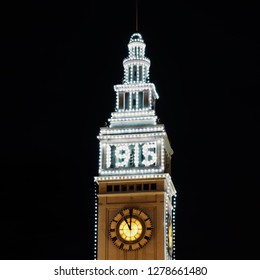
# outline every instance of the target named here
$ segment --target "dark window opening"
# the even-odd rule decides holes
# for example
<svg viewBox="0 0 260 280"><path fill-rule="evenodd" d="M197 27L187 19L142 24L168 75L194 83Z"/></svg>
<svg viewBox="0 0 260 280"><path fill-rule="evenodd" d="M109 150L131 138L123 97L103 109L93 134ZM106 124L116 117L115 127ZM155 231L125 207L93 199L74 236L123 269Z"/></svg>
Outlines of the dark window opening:
<svg viewBox="0 0 260 280"><path fill-rule="evenodd" d="M134 185L130 185L129 187L129 191L134 191Z"/></svg>
<svg viewBox="0 0 260 280"><path fill-rule="evenodd" d="M152 183L151 186L151 190L156 190L156 183Z"/></svg>
<svg viewBox="0 0 260 280"><path fill-rule="evenodd" d="M136 109L136 95L134 92L132 95L132 109Z"/></svg>
<svg viewBox="0 0 260 280"><path fill-rule="evenodd" d="M131 78L130 72L131 74L131 68L129 66L128 71L128 80L130 83L130 76Z"/></svg>
<svg viewBox="0 0 260 280"><path fill-rule="evenodd" d="M133 66L133 81L136 81L137 79L137 66Z"/></svg>
<svg viewBox="0 0 260 280"><path fill-rule="evenodd" d="M138 105L139 109L142 109L143 107L143 92L138 92Z"/></svg>
<svg viewBox="0 0 260 280"><path fill-rule="evenodd" d="M142 66L139 66L139 81L142 81L143 77L142 76Z"/></svg>
<svg viewBox="0 0 260 280"><path fill-rule="evenodd" d="M149 184L145 184L144 185L143 184L144 190L149 190Z"/></svg>
<svg viewBox="0 0 260 280"><path fill-rule="evenodd" d="M126 185L122 185L121 187L121 191L127 191L127 186Z"/></svg>
<svg viewBox="0 0 260 280"><path fill-rule="evenodd" d="M141 184L137 184L136 186L136 190L139 191L143 190L142 189L142 185Z"/></svg>
<svg viewBox="0 0 260 280"><path fill-rule="evenodd" d="M149 106L149 93L148 92L144 92L144 108L148 108Z"/></svg>
<svg viewBox="0 0 260 280"><path fill-rule="evenodd" d="M107 185L107 192L112 192L112 185Z"/></svg>
<svg viewBox="0 0 260 280"><path fill-rule="evenodd" d="M118 193L119 189L119 185L115 185L114 187L114 191L117 191Z"/></svg>
<svg viewBox="0 0 260 280"><path fill-rule="evenodd" d="M119 109L124 109L124 97L123 99L124 95L123 93L119 93Z"/></svg>
<svg viewBox="0 0 260 280"><path fill-rule="evenodd" d="M129 92L126 92L125 95L125 109L129 109Z"/></svg>

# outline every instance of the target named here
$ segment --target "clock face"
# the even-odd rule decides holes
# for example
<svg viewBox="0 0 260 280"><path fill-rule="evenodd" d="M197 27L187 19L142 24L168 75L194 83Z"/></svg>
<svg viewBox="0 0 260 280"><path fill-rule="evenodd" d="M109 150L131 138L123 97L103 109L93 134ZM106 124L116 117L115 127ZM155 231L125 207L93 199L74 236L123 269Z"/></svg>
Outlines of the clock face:
<svg viewBox="0 0 260 280"><path fill-rule="evenodd" d="M110 237L113 243L120 249L131 251L143 248L147 244L151 238L152 234L152 223L150 218L143 210L135 208L124 208L117 213L112 220L110 224L109 231Z"/></svg>
<svg viewBox="0 0 260 280"><path fill-rule="evenodd" d="M172 256L173 240L173 230L171 218L170 216L168 223L168 252L170 256Z"/></svg>

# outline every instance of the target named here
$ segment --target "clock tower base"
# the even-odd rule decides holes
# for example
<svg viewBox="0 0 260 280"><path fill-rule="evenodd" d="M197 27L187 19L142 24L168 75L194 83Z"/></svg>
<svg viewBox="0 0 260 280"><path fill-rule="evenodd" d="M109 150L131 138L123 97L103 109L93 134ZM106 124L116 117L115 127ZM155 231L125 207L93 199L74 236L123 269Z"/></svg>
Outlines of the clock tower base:
<svg viewBox="0 0 260 280"><path fill-rule="evenodd" d="M128 180L118 181L105 181L99 182L98 203L98 245L97 260L155 260L172 259L171 252L169 252L167 242L169 242L168 229L167 216L172 217L172 207L170 187L166 179L147 180L143 179L136 181ZM113 219L120 209L131 208L131 207L145 211L152 220L152 237L147 244L139 249L135 250L120 249L111 241L111 237L109 231L110 226Z"/></svg>

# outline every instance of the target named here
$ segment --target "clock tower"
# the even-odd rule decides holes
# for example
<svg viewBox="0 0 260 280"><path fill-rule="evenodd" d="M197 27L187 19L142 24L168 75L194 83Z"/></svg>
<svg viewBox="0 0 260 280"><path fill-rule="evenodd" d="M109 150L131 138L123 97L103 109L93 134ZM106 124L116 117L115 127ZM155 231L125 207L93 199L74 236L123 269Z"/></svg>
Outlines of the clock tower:
<svg viewBox="0 0 260 280"><path fill-rule="evenodd" d="M167 260L175 258L175 205L176 191L171 178L171 157L173 153L164 125L159 123L155 111L155 103L159 97L154 84L149 81L150 60L145 55L146 46L140 33L135 33L131 36L128 46L128 57L123 60L124 75L123 84L114 85L116 103L115 110L108 120L109 126L100 128L99 141L99 175L95 177L96 187L96 214L95 237L95 258L99 260Z"/></svg>

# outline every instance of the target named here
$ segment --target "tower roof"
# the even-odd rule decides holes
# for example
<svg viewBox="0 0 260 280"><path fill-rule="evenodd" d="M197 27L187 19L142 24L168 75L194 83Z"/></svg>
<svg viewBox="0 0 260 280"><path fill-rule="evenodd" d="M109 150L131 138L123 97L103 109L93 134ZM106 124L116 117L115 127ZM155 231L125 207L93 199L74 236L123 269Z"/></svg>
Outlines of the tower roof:
<svg viewBox="0 0 260 280"><path fill-rule="evenodd" d="M144 42L140 33L134 33L130 38L130 42L129 40L130 44L132 42Z"/></svg>

